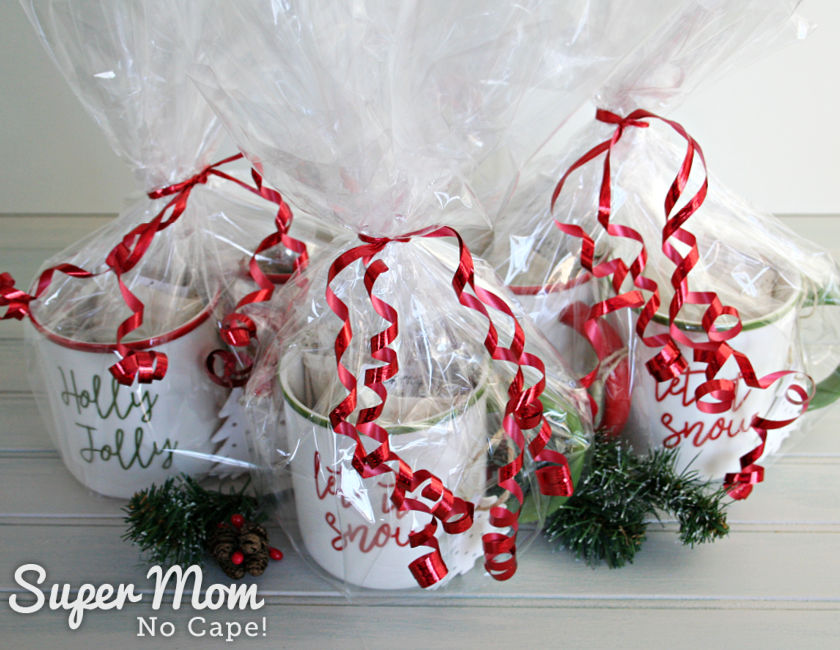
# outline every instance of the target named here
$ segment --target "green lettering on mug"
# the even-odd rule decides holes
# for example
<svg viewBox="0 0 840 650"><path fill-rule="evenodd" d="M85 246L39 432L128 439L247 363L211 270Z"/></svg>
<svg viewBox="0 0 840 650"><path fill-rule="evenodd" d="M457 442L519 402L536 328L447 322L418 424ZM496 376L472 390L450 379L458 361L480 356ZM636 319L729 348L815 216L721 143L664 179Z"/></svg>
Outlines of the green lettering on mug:
<svg viewBox="0 0 840 650"><path fill-rule="evenodd" d="M102 377L98 375L92 376L90 389L79 387L73 369L67 373L59 365L58 370L61 376L63 389L60 395L62 401L66 406L74 405L78 414L93 406L96 413L103 420L113 416L120 420L126 420L135 409L140 409L141 414L140 421L146 423L151 421L154 407L160 395L151 395L148 391L142 390L139 397L129 389L129 394L127 398L120 400L122 386L111 376L110 381L108 395L102 395Z"/></svg>
<svg viewBox="0 0 840 650"><path fill-rule="evenodd" d="M164 469L169 469L172 465L173 460L172 455L174 450L178 448L178 443L173 443L168 437L160 447L156 441L152 443L151 448L145 456L142 452L143 448L144 432L142 427L137 427L134 431L133 439L127 447L125 431L120 428L115 430L112 444L103 444L97 447L94 441L94 434L97 428L77 422L76 426L84 430L88 445L80 449L80 456L86 463L92 463L97 459L103 462L108 462L115 459L123 470L128 470L136 465L143 469L148 468L157 457L165 456L160 466Z"/></svg>

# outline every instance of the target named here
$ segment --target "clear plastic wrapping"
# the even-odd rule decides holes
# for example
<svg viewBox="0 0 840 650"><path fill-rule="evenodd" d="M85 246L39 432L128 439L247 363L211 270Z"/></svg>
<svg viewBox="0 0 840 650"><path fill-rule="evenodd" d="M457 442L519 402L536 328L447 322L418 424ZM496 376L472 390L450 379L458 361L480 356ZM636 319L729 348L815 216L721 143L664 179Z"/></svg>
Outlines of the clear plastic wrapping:
<svg viewBox="0 0 840 650"><path fill-rule="evenodd" d="M617 68L597 94L600 116L567 143L561 156L550 146L533 162L499 222L488 258L521 299L526 310L558 348L573 351L568 363L590 388L599 411L598 425L617 435L621 430L639 452L662 445L679 448L679 468L691 467L707 477L724 478L735 496L743 496L764 474L757 461L777 451L783 439L809 418L800 416L808 393L811 413L836 398L839 324L830 306L837 301L837 266L826 252L794 235L772 216L752 208L711 177L707 183L699 146L681 126L634 109L667 110L704 78L725 68L735 56L744 56L806 32L806 23L794 13L796 2L697 3L686 3ZM569 347L575 336L583 345Z"/></svg>
<svg viewBox="0 0 840 650"><path fill-rule="evenodd" d="M390 268L378 278L373 294L398 315L391 324L376 312L364 284L365 266L357 262L346 268L328 286L346 306L352 338L340 361L358 380L357 404L345 419L356 424L365 452L371 454L386 438L371 424L357 423L359 412L384 402L369 374L382 368L383 353L372 356L370 338L387 336L388 325L399 330L391 344L398 371L380 385L388 392L380 415L373 421L387 431L388 449L396 455L376 473L362 477L355 467L360 452L353 434L337 435L332 424L336 408L349 395L336 370L335 348L341 323L330 307L323 290L333 256L312 264L300 279L305 286L291 284L278 293L276 311L263 309L262 317L282 323L248 386L249 405L257 419L255 448L264 468L264 483L279 500L279 519L299 549L329 575L350 585L384 590L417 587L418 581L408 565L429 553L427 545L411 548L408 536L430 523L428 513L392 501L401 468L421 482L405 497L422 500L419 494L438 479L453 496L474 506L472 527L460 534L438 533L440 552L449 572L445 580L469 571L484 553L482 535L511 536L511 528L492 524L491 509L504 506L514 510L520 506L511 491L524 491L520 523L535 523L543 517L553 497L541 493L534 474L537 465L551 464L530 458L505 429L502 420L509 400L508 391L518 365L494 362L483 343L489 324L487 316L464 306L450 286L459 264L459 248L448 241L422 238L386 246L375 258ZM583 397L541 336L523 319L527 350L547 361L546 386L540 396L549 429L548 450L564 454L571 481L579 479L592 435ZM500 347L511 344L513 319L488 309L498 329ZM475 261L479 287L503 295L503 289L480 259ZM520 456L526 467L510 485L499 480L499 470ZM526 386L534 385L541 375L536 367L524 367ZM536 531L519 534L516 547L521 553ZM352 241L346 238L332 256L352 248ZM424 470L433 474L429 484L422 480Z"/></svg>
<svg viewBox="0 0 840 650"><path fill-rule="evenodd" d="M383 589L438 586L471 569L478 555L497 580L512 577L520 551L537 530L517 534L518 520L540 522L556 500L565 498L582 469L591 434L585 395L572 381L562 359L526 319L485 263L472 255L453 229L463 232L469 246L485 247L489 206L497 205L506 192L500 187L616 64L621 54L645 37L652 3L610 3L590 14L587 3L422 2L278 3L258 0L216 5L194 78L241 148L299 208L345 226L349 233L277 294L270 308L259 307L247 313L277 326L246 389L256 418L255 444L268 490L279 499L279 515L301 551L326 573L349 586ZM547 118L527 129L520 126L537 115Z"/></svg>
<svg viewBox="0 0 840 650"><path fill-rule="evenodd" d="M275 229L273 217L282 206L264 199L268 192L246 181L234 182L212 164L225 135L220 123L185 73L193 61L200 32L198 14L181 21L188 6L169 2L25 0L22 4L46 48L84 106L102 128L117 154L132 166L145 196L133 202L114 220L44 263L29 296L21 294L19 317L29 314L33 326L26 329L31 382L53 439L68 469L88 488L108 496L127 497L142 488L182 472L197 476L251 466L245 438L238 433L246 424L229 384L208 372L208 357L216 351L229 352L219 334L220 322L242 296L258 288L231 259L234 248L246 264L261 240ZM295 266L280 248L263 252L266 270ZM245 233L227 230L222 225L238 218L260 224Z"/></svg>
<svg viewBox="0 0 840 650"><path fill-rule="evenodd" d="M840 270L826 251L798 236L772 216L749 205L711 177L708 196L683 227L696 238L697 261L686 277L689 291L715 295L719 303L699 295L698 304L686 304L671 318L675 265L663 254L661 202L686 151L677 138L669 137L668 128L652 128L629 138L619 166L613 168L613 183L628 193L623 207L614 214L614 222L630 225L642 235L650 257L644 274L657 285L662 304L643 333L647 337L665 334L676 340L686 367L676 376L657 382L645 363L658 352L655 346L645 345L638 333L639 310L632 312L631 323L636 334L631 338L635 382L630 417L624 434L639 451L660 445L679 449L680 466L690 466L710 477L734 480L744 465L750 466L776 453L787 436L806 422L802 415L806 393L810 415L840 397L837 387L837 367L840 362L840 313L837 309L840 285ZM628 260L639 250L623 241L616 244L613 254ZM699 188L703 174L697 174L686 188L686 195ZM720 369L711 358L701 356L704 349L723 356ZM760 447L760 456L745 464L740 459ZM719 379L733 384L720 386L722 393L708 392ZM720 313L711 330L708 313ZM680 333L693 344L679 340Z"/></svg>

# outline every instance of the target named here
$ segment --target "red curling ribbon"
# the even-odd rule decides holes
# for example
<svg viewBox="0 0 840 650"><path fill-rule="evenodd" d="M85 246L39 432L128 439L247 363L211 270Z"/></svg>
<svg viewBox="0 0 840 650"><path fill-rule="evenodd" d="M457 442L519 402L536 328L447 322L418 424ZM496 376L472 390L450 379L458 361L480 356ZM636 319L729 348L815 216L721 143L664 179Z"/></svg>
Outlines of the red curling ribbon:
<svg viewBox="0 0 840 650"><path fill-rule="evenodd" d="M192 189L197 185L206 183L212 175L221 178L278 205L275 217L276 231L264 239L253 253L249 265L249 273L261 289L246 296L237 303L234 312L247 304L268 300L273 293L274 283L260 270L256 259L259 254L280 243L299 254L294 263L296 271L306 266L308 259L305 244L289 236L287 232L292 220L291 210L278 192L264 185L261 175L255 170L250 170L255 185L250 185L218 169L218 167L242 158L241 153L224 159L207 167L190 179L149 193L150 198L157 199L169 196L173 197L152 221L133 229L109 255L107 262L117 277L123 298L134 314L118 327L117 349L123 356L136 356L136 352L127 349L121 342L122 338L142 324L144 306L124 285L121 276L136 265L151 245L154 235L174 223L184 212ZM241 353L237 356L228 350L215 350L207 357L206 364L210 378L217 383L229 387L243 385L247 380L252 362L249 355ZM246 347L256 338L256 327L249 317L236 313L224 317L219 334L232 347ZM137 376L140 382L163 377L158 368L166 369L164 353L154 352L156 366L153 372L148 359L121 366L115 364L110 370L120 383L130 384ZM219 357L223 361L221 375L217 370L216 361Z"/></svg>
<svg viewBox="0 0 840 650"><path fill-rule="evenodd" d="M154 200L171 196L173 197L153 219L134 228L107 255L106 264L116 277L122 298L133 313L117 327L116 348L122 359L108 369L120 384L131 385L136 378L141 383L149 383L165 376L168 365L165 353L154 351L137 351L131 349L122 342L127 335L141 326L143 322L144 308L142 301L133 294L123 281L123 275L133 269L146 253L157 233L167 228L177 221L185 210L192 190L196 185L206 183L212 175L232 180L238 184L243 185L240 181L218 170L217 167L241 158L242 153L222 160L207 167L189 179L148 193L149 198Z"/></svg>
<svg viewBox="0 0 840 650"><path fill-rule="evenodd" d="M592 317L592 308L581 302L574 302L565 307L558 316L558 320L565 325L571 327L587 339L596 355L597 363L595 368L579 380L582 387L589 389L596 381L602 363L624 348L624 344L618 331L606 320L600 317ZM630 396L630 366L628 358L625 354L616 364L604 381L604 410L598 427L609 436L615 437L619 435L629 416L631 403ZM590 407L594 418L599 411L593 396L589 393Z"/></svg>
<svg viewBox="0 0 840 650"><path fill-rule="evenodd" d="M7 310L0 320L12 319L21 320L30 315L30 303L40 297L49 286L56 271L72 277L85 278L94 277L95 274L89 272L77 266L69 264L59 264L43 271L39 277L35 293L31 295L15 287L14 278L7 272L0 274L0 307L7 306Z"/></svg>
<svg viewBox="0 0 840 650"><path fill-rule="evenodd" d="M390 499L398 509L429 513L433 517L422 530L412 532L409 538L412 547L427 546L432 551L412 562L409 568L421 587L428 587L440 581L447 573L435 535L438 520L447 533L458 534L470 529L473 522L473 504L455 496L440 479L426 470L413 470L390 448L388 431L376 423L387 400L385 381L398 374L399 366L396 351L388 347L398 336L398 314L393 307L373 294L376 279L389 268L381 259L371 260L391 242L409 242L414 237L453 237L458 241L460 260L452 280L453 289L461 304L487 317L488 329L484 344L492 359L516 363L517 371L509 387L502 427L519 452L513 460L498 470L498 484L522 503L524 494L515 479L522 467L526 445L533 461L546 464L538 470L538 483L545 494L571 495L573 488L570 471L565 456L546 447L552 431L543 414L539 397L545 386L545 368L540 358L526 352L524 332L506 302L496 295L475 285L473 258L458 232L448 226L434 226L392 238L359 235L362 244L339 255L329 268L326 292L326 302L343 323L336 337L335 350L337 375L349 394L330 412L330 422L335 433L348 436L355 442L352 466L364 478L390 472L396 475ZM353 337L347 305L331 290L332 281L346 268L360 259L365 267L364 284L374 310L390 324L370 339L371 356L385 364L365 371L364 384L380 397L380 402L359 412L354 425L347 419L357 406L357 379L341 361ZM490 522L493 526L512 530L511 534L497 532L484 534L485 567L498 581L510 578L516 570L515 544L518 527L518 511L511 511L504 505L490 509ZM514 321L514 333L509 349L498 345L498 333L486 307L499 310ZM537 371L541 378L525 390L523 368L527 366ZM377 448L368 453L361 439L362 434L378 442ZM537 435L527 442L521 428L539 428ZM419 490L422 500L412 496Z"/></svg>
<svg viewBox="0 0 840 650"><path fill-rule="evenodd" d="M168 365L167 355L148 350L137 350L128 355L112 366L111 371L120 383L130 385L135 377L142 383L149 383L155 380L160 380L165 376Z"/></svg>
<svg viewBox="0 0 840 650"><path fill-rule="evenodd" d="M120 384L131 385L136 378L140 383L149 383L154 380L160 380L165 376L167 365L165 352L150 351L141 355L121 342L127 335L142 325L145 305L129 289L123 281L123 275L133 269L146 253L156 234L174 224L185 211L192 189L197 185L206 183L212 175L231 181L248 190L259 192L238 179L219 170L218 167L242 158L241 153L211 164L189 179L148 193L149 198L155 200L171 196L173 197L153 219L134 228L123 239L106 257L106 263L117 279L120 292L132 315L122 322L117 329L116 348L122 360L108 369Z"/></svg>
<svg viewBox="0 0 840 650"><path fill-rule="evenodd" d="M125 286L122 276L137 265L150 247L156 234L174 224L185 211L192 189L197 185L206 183L212 175L231 182L279 206L274 220L276 231L262 241L252 256L249 266L250 273L261 289L241 299L236 308L270 298L274 287L272 280L260 270L256 260L258 254L280 243L299 254L294 263L295 271L304 268L309 260L305 244L286 234L293 218L291 211L278 192L264 185L261 175L252 169L253 187L217 168L244 157L239 153L214 163L189 179L148 193L150 199L172 198L153 219L134 228L106 256L107 269L116 276L121 295L132 313L117 329L116 350L122 359L109 369L119 384L130 385L137 379L141 384L162 379L166 374L168 363L165 352L132 350L122 342L127 335L143 325L144 303ZM56 271L75 277L90 278L99 275L69 264L61 264L42 271L33 296L14 288L14 279L7 273L0 275L0 306L9 306L1 321L10 318L21 319L29 315L30 303L41 296L49 286ZM244 384L250 369L250 356L240 353L240 360L246 359L247 369L237 368L237 359L227 349L212 352L205 363L212 379L227 386ZM236 313L223 321L222 336L231 346L247 346L255 336L256 328L247 316ZM216 371L216 361L221 356L223 361L221 377Z"/></svg>
<svg viewBox="0 0 840 650"><path fill-rule="evenodd" d="M30 315L30 303L40 297L51 284L54 273L58 271L72 277L91 278L101 274L94 274L71 264L61 264L44 270L39 277L36 291L32 296L14 287L14 281L11 275L7 273L0 274L0 306L10 305L8 311L0 320L15 318L19 320ZM161 379L166 373L168 362L165 354L144 350L130 350L128 354L122 354L122 359L110 369L118 382L130 384L135 376L147 383L155 379ZM139 303L139 309L142 319L142 304L128 292L129 297L133 299L132 305Z"/></svg>
<svg viewBox="0 0 840 650"><path fill-rule="evenodd" d="M206 370L210 379L219 385L229 388L245 385L250 377L250 371L253 361L249 355L242 355L238 357L228 350L218 349L211 352L205 360ZM221 361L221 371L216 361ZM244 365L244 369L240 367L240 363Z"/></svg>
<svg viewBox="0 0 840 650"><path fill-rule="evenodd" d="M734 473L727 473L724 479L724 487L733 499L740 500L749 496L755 484L762 481L764 477L764 468L756 463L763 454L768 430L779 429L791 424L803 413L807 410L811 396L802 386L795 384L788 388L799 398L798 402L788 397L788 401L801 406L800 414L792 418L781 421L774 421L755 416L751 425L760 438L760 444L745 454L740 459L741 471Z"/></svg>
<svg viewBox="0 0 840 650"><path fill-rule="evenodd" d="M247 305L267 301L272 297L276 285L283 284L307 267L309 259L305 243L290 236L288 232L293 220L293 213L280 193L264 185L262 177L256 169L252 168L253 187L235 180L240 186L279 206L275 215L275 231L262 240L253 253L249 261L249 274L259 288L238 301L232 313L225 316L222 322L220 332L222 338L230 347L246 349L257 339L257 328L252 319L239 311ZM248 382L254 360L241 349L235 354L229 350L215 350L207 360L207 365L212 381L227 387L241 386ZM279 244L297 254L291 274L266 274L260 269L257 259L259 254ZM223 359L223 368L221 373L216 372L215 358Z"/></svg>
<svg viewBox="0 0 840 650"><path fill-rule="evenodd" d="M625 347L620 335L610 323L600 317L625 306L624 298L614 297L601 304L608 308L597 311L598 307L591 308L582 302L575 302L564 308L557 316L559 322L573 329L588 341L596 355L597 363L594 369L578 380L582 387L589 389L597 380L602 362L612 358L615 353ZM630 412L630 370L629 359L625 356L616 363L604 382L604 409L598 427L608 435L617 436L623 428ZM587 272L576 277L565 283L559 282L548 285L526 286L508 286L515 295L533 295L567 291L590 281L593 276ZM600 410L592 394L588 393L590 410L595 421ZM641 294L630 298L641 303Z"/></svg>
<svg viewBox="0 0 840 650"><path fill-rule="evenodd" d="M735 359L745 383L751 388L766 389L791 371L778 371L759 378L748 358L726 343L741 331L742 323L737 308L723 305L715 292L689 291L687 278L700 257L696 238L682 226L702 205L708 192L708 175L702 149L680 124L639 108L624 117L598 108L595 119L616 126L611 137L595 146L573 163L557 184L551 198L552 211L569 175L577 169L605 153L599 197L598 220L610 236L628 238L641 244L641 250L628 269L621 259L608 260L593 268L594 242L579 226L554 221L560 231L582 239L581 265L598 277L612 276L612 286L620 302L604 301L595 306L586 325L619 308L640 306L631 296L634 292L620 293L624 280L630 276L636 288L652 293L642 309L636 325L636 334L646 346L660 349L645 365L656 381L667 381L686 371L688 363L679 350L678 342L692 349L694 361L705 364L706 381L695 390L697 408L706 413L718 413L730 410L735 399L736 382L715 377L730 357ZM642 235L630 227L611 223L611 183L610 160L614 147L629 127L648 128L650 119L656 119L668 125L687 142L686 152L676 176L670 186L664 202L665 224L662 230L662 251L676 266L670 280L675 292L669 306L669 332L645 337L646 328L661 305L657 283L643 274L648 259ZM741 472L727 475L725 484L733 498L744 498L750 493L754 484L763 480L764 469L755 463L763 453L767 430L784 427L796 420L774 421L756 417L752 425L760 439L760 444L741 458ZM684 304L706 305L701 324L707 340L697 341L688 337L675 323ZM704 179L699 189L676 213L672 214L688 182L696 155L703 166ZM724 331L718 330L715 324L721 315L736 319L736 326ZM808 394L802 386L794 385L791 389L801 397L807 409ZM680 255L672 238L688 247L687 255Z"/></svg>
<svg viewBox="0 0 840 650"><path fill-rule="evenodd" d="M651 375L659 382L668 380L685 372L688 368L688 363L681 354L675 343L669 339L657 355L646 362L646 366Z"/></svg>

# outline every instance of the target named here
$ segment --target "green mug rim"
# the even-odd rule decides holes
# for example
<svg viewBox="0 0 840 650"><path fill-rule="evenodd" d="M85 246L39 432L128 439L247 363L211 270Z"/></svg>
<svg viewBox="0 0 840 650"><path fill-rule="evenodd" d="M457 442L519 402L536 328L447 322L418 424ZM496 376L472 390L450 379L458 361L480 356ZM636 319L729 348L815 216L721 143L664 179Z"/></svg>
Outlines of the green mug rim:
<svg viewBox="0 0 840 650"><path fill-rule="evenodd" d="M388 430L389 434L399 435L427 430L454 417L459 413L475 405L485 395L488 379L487 364L482 364L482 372L480 376L480 381L464 405L460 409L452 408L434 415L423 421L411 424L401 424L389 426L381 425ZM327 430L332 430L328 417L315 412L300 401L287 384L287 374L283 369L289 365L281 360L279 373L280 387L285 400L293 410L309 421Z"/></svg>
<svg viewBox="0 0 840 650"><path fill-rule="evenodd" d="M747 321L741 320L741 331L748 331L757 329L771 324L780 320L790 312L799 301L804 291L801 286L797 288L791 288L791 295L789 299L775 310L769 314ZM680 329L684 331L705 331L701 321L690 321L678 318L674 320L674 324ZM653 315L652 320L662 325L669 326L669 315L657 312ZM719 331L729 331L733 326L719 327ZM637 309L638 312L642 311Z"/></svg>
<svg viewBox="0 0 840 650"><path fill-rule="evenodd" d="M816 384L814 395L809 403L808 410L823 408L840 399L840 363L831 373ZM754 330L776 322L788 314L795 305L799 303L805 293L805 288L801 286L792 292L791 298L772 313L759 319L742 323L742 331ZM833 294L827 289L823 289L815 294L809 293L802 301L803 306L817 307L822 306L840 306L840 297ZM704 331L701 323L675 320L677 327L684 331ZM657 312L652 319L663 325L668 325L668 317Z"/></svg>

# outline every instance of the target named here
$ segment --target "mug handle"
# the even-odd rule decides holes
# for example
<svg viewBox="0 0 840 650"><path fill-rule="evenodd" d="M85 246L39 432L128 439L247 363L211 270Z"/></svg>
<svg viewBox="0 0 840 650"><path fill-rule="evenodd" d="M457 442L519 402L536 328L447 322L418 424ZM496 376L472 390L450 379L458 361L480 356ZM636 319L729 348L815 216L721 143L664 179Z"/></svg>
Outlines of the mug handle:
<svg viewBox="0 0 840 650"><path fill-rule="evenodd" d="M603 392L604 401L596 429L602 430L610 437L617 437L624 428L629 418L631 407L631 388L632 380L629 356L625 354L620 357L607 376L600 381ZM597 333L600 337L600 344L591 340L585 324L585 316L589 311L589 307L578 301L566 306L558 316L558 322L571 328L589 342L596 354L599 363L627 347L620 334L607 320L599 319L596 324ZM587 385L587 391L590 395L590 399L594 399L593 393Z"/></svg>
<svg viewBox="0 0 840 650"><path fill-rule="evenodd" d="M827 377L817 383L814 395L810 402L808 410L823 408L837 401L840 397L840 363ZM816 296L810 297L804 302L803 307L809 307L840 306L840 296L827 289L823 289L818 292Z"/></svg>

